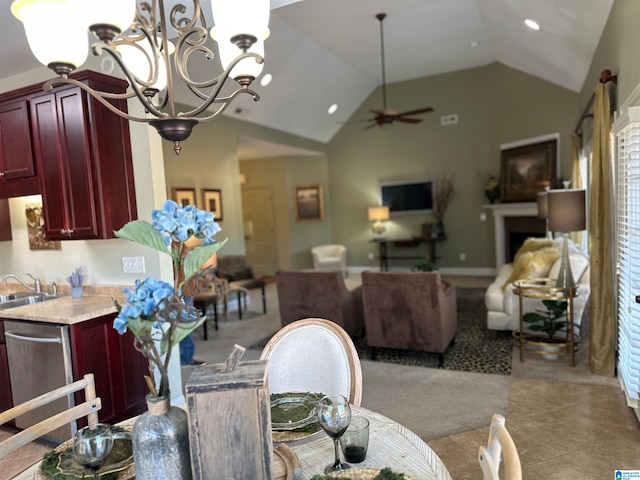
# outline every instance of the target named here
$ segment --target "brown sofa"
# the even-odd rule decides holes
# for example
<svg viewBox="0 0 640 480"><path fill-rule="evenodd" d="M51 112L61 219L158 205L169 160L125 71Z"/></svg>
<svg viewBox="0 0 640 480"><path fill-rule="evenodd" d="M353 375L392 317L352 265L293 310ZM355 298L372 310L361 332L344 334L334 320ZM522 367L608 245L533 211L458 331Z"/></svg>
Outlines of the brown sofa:
<svg viewBox="0 0 640 480"><path fill-rule="evenodd" d="M441 365L443 360L443 353L453 340L457 331L456 288L442 281L439 272L409 272L393 273L364 271L362 275L362 285L365 325L368 345L372 347L392 348L439 353Z"/></svg>
<svg viewBox="0 0 640 480"><path fill-rule="evenodd" d="M284 326L302 318L322 318L330 320L339 325L351 335L354 336L360 333L364 326L361 287L358 287L351 291L347 289L341 272L276 271L276 280L281 321L281 325Z"/></svg>

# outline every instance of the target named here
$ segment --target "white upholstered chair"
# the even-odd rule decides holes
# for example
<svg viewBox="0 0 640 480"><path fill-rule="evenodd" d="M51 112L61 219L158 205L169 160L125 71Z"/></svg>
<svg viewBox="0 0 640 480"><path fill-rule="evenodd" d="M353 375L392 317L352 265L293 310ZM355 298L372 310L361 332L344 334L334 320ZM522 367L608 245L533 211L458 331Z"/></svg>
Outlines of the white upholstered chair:
<svg viewBox="0 0 640 480"><path fill-rule="evenodd" d="M337 244L328 244L326 245L321 245L311 248L311 253L313 260L314 271L341 271L346 278L347 274L347 250L345 246Z"/></svg>
<svg viewBox="0 0 640 480"><path fill-rule="evenodd" d="M87 417L89 425L94 425L98 423L98 411L102 406L100 397L96 397L94 378L93 374L86 374L83 379L77 381L46 393L0 413L0 425L10 421L26 413L59 399L79 391L84 391L85 401L31 426L12 436L0 443L0 459L20 447L37 439L56 429L83 417Z"/></svg>
<svg viewBox="0 0 640 480"><path fill-rule="evenodd" d="M361 365L354 344L344 329L335 323L325 319L307 318L289 324L277 332L264 347L260 359L269 359L268 375L269 393L295 392L332 393L344 395L352 405L360 405L362 394L362 376Z"/></svg>
<svg viewBox="0 0 640 480"><path fill-rule="evenodd" d="M522 476L521 465L517 449L505 425L505 419L502 415L494 414L492 417L489 436L487 446L482 445L479 449L478 459L483 472L483 476L484 480L499 480L499 470L501 459L504 463L504 476L505 480L522 480Z"/></svg>

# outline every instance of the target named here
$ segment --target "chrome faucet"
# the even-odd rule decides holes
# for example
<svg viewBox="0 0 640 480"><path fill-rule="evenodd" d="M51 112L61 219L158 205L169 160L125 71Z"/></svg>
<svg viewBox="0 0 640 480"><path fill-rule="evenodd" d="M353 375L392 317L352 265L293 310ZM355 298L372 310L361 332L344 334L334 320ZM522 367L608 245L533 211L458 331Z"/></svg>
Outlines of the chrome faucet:
<svg viewBox="0 0 640 480"><path fill-rule="evenodd" d="M3 283L6 284L8 279L13 279L19 283L26 288L33 291L37 293L41 293L42 289L41 283L40 279L39 279L28 273L25 274L34 280L34 287L31 286L19 279L16 275L12 274L8 274L3 277Z"/></svg>

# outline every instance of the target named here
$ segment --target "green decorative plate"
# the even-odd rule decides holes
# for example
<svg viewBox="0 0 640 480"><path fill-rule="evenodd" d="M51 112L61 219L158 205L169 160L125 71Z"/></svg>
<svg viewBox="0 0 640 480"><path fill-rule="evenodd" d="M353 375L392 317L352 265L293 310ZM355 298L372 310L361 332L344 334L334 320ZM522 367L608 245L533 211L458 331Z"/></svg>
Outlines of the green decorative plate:
<svg viewBox="0 0 640 480"><path fill-rule="evenodd" d="M271 396L271 410L272 430L288 431L297 430L317 422L316 406L319 400L315 394L303 393L288 393L284 394L275 394Z"/></svg>
<svg viewBox="0 0 640 480"><path fill-rule="evenodd" d="M113 448L103 467L99 471L101 480L123 480L133 478L135 474L133 459L131 435L132 426L114 427L115 439ZM69 440L44 455L38 474L38 479L74 480L91 477L92 474L73 459L72 449L73 441Z"/></svg>

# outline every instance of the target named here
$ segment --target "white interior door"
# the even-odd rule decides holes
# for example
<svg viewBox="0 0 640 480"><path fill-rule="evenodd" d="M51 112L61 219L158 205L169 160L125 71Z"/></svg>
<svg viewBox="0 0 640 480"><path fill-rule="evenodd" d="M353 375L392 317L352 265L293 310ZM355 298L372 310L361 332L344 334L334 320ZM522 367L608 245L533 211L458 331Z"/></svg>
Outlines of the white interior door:
<svg viewBox="0 0 640 480"><path fill-rule="evenodd" d="M243 215L245 235L245 245L247 261L253 267L255 275L274 275L277 269L278 262L277 251L277 242L272 191L271 187L250 187L242 189Z"/></svg>

